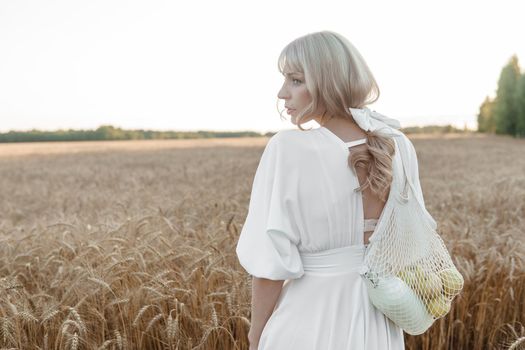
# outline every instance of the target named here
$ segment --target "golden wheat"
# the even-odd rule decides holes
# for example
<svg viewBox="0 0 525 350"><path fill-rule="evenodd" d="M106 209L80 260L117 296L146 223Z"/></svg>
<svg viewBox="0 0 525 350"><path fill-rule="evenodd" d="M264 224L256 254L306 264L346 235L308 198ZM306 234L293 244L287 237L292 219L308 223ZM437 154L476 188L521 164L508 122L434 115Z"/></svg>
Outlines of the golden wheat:
<svg viewBox="0 0 525 350"><path fill-rule="evenodd" d="M159 313L150 320L145 330L146 333L161 319L165 316L161 313Z"/></svg>
<svg viewBox="0 0 525 350"><path fill-rule="evenodd" d="M36 144L0 145L0 183L3 199L0 204L0 348L85 349L246 349L249 326L251 279L237 263L235 245L246 213L254 172L267 138L238 141L193 140L182 145L175 142L149 144L139 141L107 144ZM413 138L420 164L420 174L427 207L438 223L438 228L465 280L464 290L455 301L449 314L421 336L405 336L407 349L519 349L524 347L525 302L525 176L524 141L501 136L478 136Z"/></svg>

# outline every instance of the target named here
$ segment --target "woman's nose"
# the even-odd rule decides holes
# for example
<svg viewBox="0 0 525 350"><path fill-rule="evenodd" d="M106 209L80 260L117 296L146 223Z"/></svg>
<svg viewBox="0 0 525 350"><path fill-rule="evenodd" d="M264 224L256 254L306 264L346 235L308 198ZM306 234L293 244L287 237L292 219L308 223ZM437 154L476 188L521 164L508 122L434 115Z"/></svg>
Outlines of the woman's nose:
<svg viewBox="0 0 525 350"><path fill-rule="evenodd" d="M283 86L279 91L277 97L280 99L288 99L289 97L289 95Z"/></svg>

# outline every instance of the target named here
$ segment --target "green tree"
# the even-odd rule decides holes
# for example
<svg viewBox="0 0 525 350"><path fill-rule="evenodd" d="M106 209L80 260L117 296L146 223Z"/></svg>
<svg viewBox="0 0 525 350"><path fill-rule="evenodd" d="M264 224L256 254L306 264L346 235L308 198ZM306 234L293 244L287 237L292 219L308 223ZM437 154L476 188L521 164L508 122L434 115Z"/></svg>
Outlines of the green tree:
<svg viewBox="0 0 525 350"><path fill-rule="evenodd" d="M494 133L496 129L496 123L493 111L494 101L487 96L484 101L480 107L479 112L477 119L478 123L478 132L485 132Z"/></svg>
<svg viewBox="0 0 525 350"><path fill-rule="evenodd" d="M516 127L516 135L520 137L525 137L525 74L522 74L518 80L516 92L515 96L516 102L515 100L517 116Z"/></svg>
<svg viewBox="0 0 525 350"><path fill-rule="evenodd" d="M115 128L113 126L109 125L102 125L95 130L96 139L101 140L112 140L115 132Z"/></svg>
<svg viewBox="0 0 525 350"><path fill-rule="evenodd" d="M494 110L494 114L496 121L496 133L501 134L505 134L516 135L517 113L515 94L518 80L520 76L520 70L517 56L513 55L506 66L503 68L498 82L497 95L495 99Z"/></svg>

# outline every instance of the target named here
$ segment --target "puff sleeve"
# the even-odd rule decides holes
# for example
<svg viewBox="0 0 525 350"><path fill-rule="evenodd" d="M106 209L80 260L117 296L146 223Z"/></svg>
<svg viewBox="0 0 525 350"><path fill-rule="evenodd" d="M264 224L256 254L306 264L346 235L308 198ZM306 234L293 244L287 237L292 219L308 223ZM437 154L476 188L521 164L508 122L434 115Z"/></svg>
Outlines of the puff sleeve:
<svg viewBox="0 0 525 350"><path fill-rule="evenodd" d="M285 158L284 149L281 138L282 134L277 133L270 138L263 152L254 177L246 220L242 228L236 248L236 254L241 265L251 276L275 280L282 280L300 278L304 273L302 262L297 246L300 240L297 228L292 219L294 201L297 196L293 192L298 188L290 183L294 181L295 170Z"/></svg>

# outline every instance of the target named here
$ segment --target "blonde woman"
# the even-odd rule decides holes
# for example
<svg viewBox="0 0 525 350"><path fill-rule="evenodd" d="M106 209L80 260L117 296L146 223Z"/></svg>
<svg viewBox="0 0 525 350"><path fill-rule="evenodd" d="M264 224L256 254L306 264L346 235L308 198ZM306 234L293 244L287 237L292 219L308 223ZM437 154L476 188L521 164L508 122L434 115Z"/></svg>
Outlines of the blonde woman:
<svg viewBox="0 0 525 350"><path fill-rule="evenodd" d="M392 166L397 142L411 143L398 129L399 123L365 107L379 98L379 89L369 68L356 48L342 35L328 30L299 37L284 48L278 60L278 66L285 80L278 94L297 129L280 131L270 138L264 150L254 178L248 212L236 249L240 264L252 277L252 301L251 326L248 336L251 350L363 350L367 349L390 350L404 348L403 331L373 306L369 300L366 287L360 274L365 250L388 196L393 174ZM301 124L314 119L321 127L308 130L303 129ZM416 167L412 166L416 186L420 186Z"/></svg>

